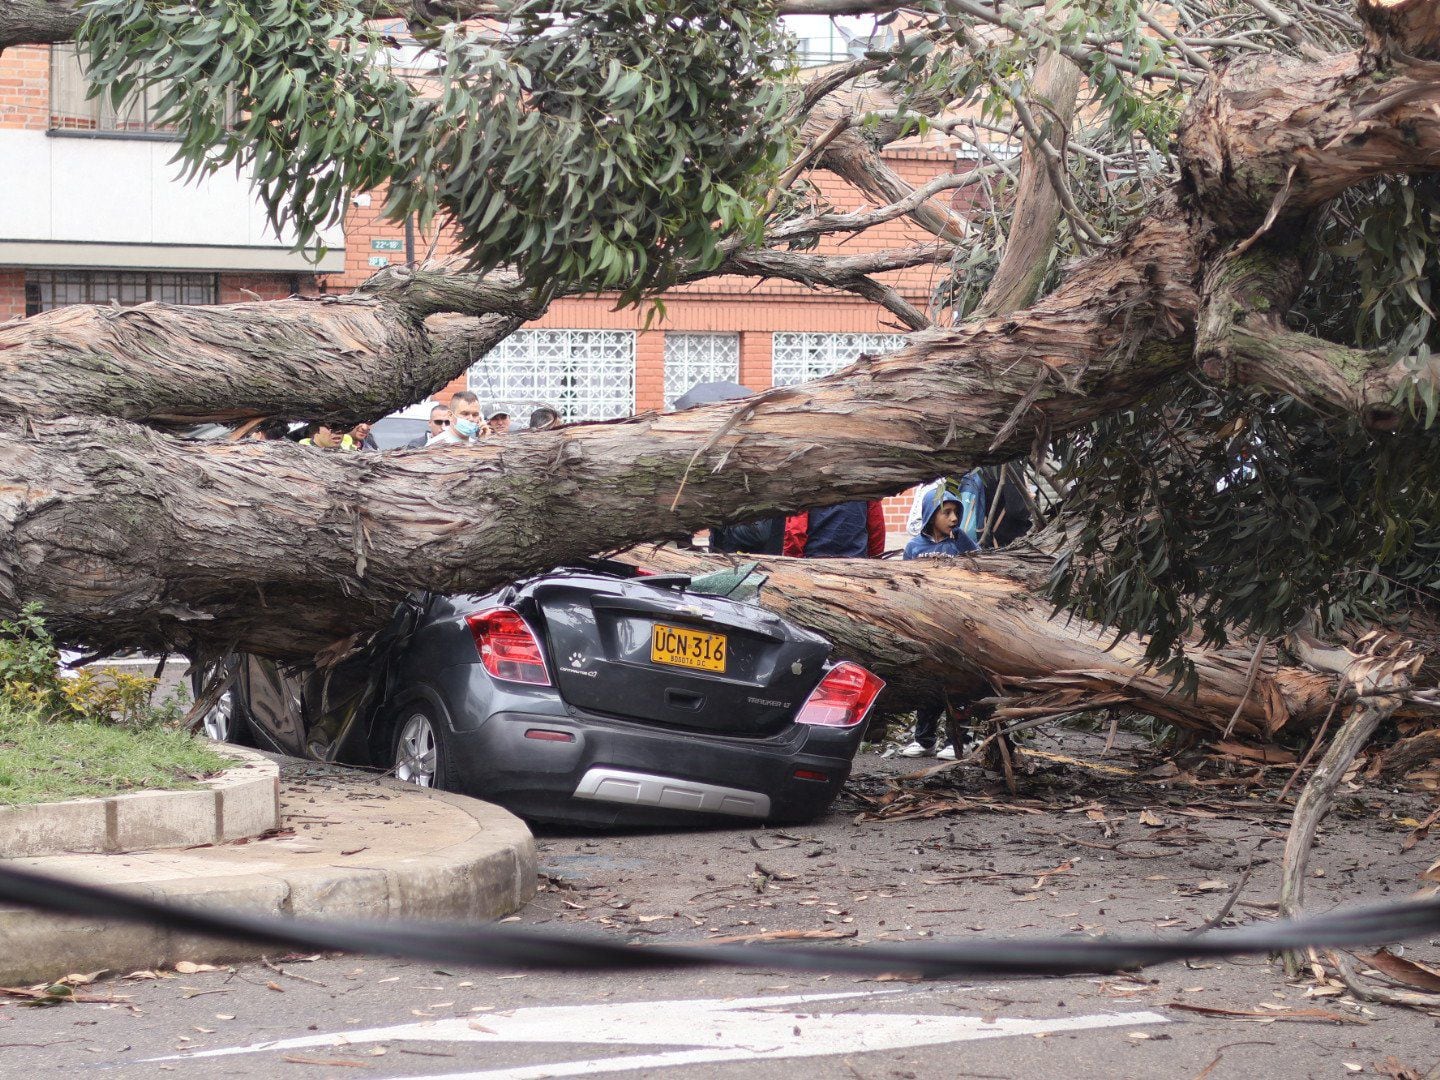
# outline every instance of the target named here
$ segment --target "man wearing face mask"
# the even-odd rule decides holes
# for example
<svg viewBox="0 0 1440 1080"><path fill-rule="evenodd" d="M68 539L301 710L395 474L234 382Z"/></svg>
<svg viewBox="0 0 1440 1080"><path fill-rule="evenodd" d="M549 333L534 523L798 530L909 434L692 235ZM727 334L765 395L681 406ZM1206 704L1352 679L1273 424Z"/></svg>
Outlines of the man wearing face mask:
<svg viewBox="0 0 1440 1080"><path fill-rule="evenodd" d="M452 422L445 431L428 442L427 448L463 445L477 445L490 431L480 418L480 407L477 395L468 391L460 391L451 396L449 407Z"/></svg>

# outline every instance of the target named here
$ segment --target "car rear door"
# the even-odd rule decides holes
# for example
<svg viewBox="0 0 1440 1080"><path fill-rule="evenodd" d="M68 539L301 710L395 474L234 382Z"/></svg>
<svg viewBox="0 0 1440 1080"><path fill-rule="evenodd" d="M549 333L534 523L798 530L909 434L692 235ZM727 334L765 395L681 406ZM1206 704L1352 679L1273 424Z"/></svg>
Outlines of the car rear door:
<svg viewBox="0 0 1440 1080"><path fill-rule="evenodd" d="M826 641L763 609L717 598L644 585L644 579L624 582L602 578L576 579L534 585L533 597L543 619L558 690L565 701L577 708L656 724L741 736L766 736L783 729L818 682L830 648Z"/></svg>

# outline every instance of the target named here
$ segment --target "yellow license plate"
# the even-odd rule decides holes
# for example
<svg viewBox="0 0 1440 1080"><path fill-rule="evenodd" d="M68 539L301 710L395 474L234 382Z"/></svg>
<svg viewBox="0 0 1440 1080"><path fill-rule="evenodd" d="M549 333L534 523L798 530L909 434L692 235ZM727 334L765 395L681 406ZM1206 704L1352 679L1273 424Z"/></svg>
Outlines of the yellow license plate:
<svg viewBox="0 0 1440 1080"><path fill-rule="evenodd" d="M726 635L698 631L655 623L652 628L651 661L655 663L723 673L726 667L727 645Z"/></svg>

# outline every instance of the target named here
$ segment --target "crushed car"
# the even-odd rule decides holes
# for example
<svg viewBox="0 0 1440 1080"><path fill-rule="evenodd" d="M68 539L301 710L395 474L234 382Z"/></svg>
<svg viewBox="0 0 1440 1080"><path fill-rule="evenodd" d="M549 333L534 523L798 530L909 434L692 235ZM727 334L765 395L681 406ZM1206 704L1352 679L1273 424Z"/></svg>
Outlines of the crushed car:
<svg viewBox="0 0 1440 1080"><path fill-rule="evenodd" d="M207 734L313 759L392 771L399 780L483 798L533 821L590 826L663 826L742 819L777 823L809 820L827 810L848 777L870 708L885 683L859 664L833 661L828 640L738 596L754 591L757 577L746 568L702 582L682 575L653 575L621 563L598 560L527 579L483 595L414 594L398 608L389 624L364 646L328 668L297 671L260 657L236 653L226 660L230 682L205 717Z"/></svg>

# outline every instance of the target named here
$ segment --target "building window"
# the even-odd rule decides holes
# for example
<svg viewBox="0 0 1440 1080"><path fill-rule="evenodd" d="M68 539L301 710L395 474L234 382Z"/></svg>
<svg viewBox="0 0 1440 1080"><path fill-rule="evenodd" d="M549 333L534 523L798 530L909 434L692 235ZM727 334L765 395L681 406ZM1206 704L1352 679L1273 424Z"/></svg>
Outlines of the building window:
<svg viewBox="0 0 1440 1080"><path fill-rule="evenodd" d="M520 330L505 339L468 370L467 386L485 402L503 402L515 407L541 402L557 408L566 422L607 419L633 414L635 397L635 335L634 331L572 330Z"/></svg>
<svg viewBox="0 0 1440 1080"><path fill-rule="evenodd" d="M218 275L157 272L50 270L25 270L27 316L72 304L116 304L130 306L150 301L191 305L210 305L218 302Z"/></svg>
<svg viewBox="0 0 1440 1080"><path fill-rule="evenodd" d="M740 339L737 333L683 333L667 332L664 341L664 392L666 408L674 408L674 401L697 383L720 381L739 382Z"/></svg>
<svg viewBox="0 0 1440 1080"><path fill-rule="evenodd" d="M825 376L857 360L862 354L877 355L894 351L904 346L906 335L892 334L802 333L778 332L773 335L772 383L777 386L794 385Z"/></svg>
<svg viewBox="0 0 1440 1080"><path fill-rule="evenodd" d="M153 105L163 94L157 87L125 100L116 108L107 93L88 99L89 85L75 46L55 46L51 48L49 129L53 132L78 132L103 133L120 136L143 136L176 138L178 129L173 125L159 125L152 120Z"/></svg>

